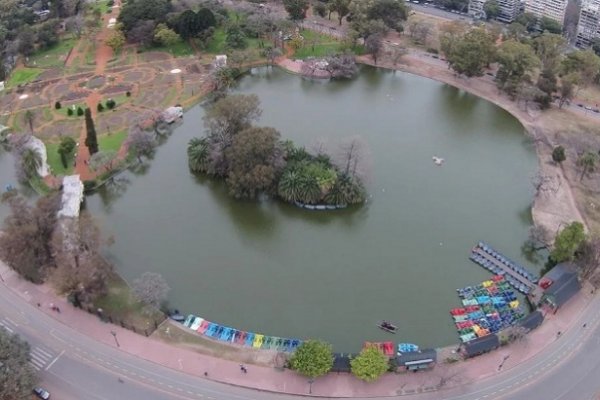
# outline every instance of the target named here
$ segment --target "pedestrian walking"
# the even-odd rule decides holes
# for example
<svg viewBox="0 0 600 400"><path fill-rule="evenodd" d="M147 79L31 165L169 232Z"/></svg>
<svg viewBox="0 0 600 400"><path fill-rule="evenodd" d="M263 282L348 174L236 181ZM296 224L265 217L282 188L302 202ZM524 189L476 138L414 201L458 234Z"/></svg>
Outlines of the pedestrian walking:
<svg viewBox="0 0 600 400"><path fill-rule="evenodd" d="M243 372L245 368L243 364L240 364L240 370Z"/></svg>
<svg viewBox="0 0 600 400"><path fill-rule="evenodd" d="M57 306L56 305L55 309L59 314L61 312L59 307Z"/></svg>
<svg viewBox="0 0 600 400"><path fill-rule="evenodd" d="M583 326L583 328L586 328L587 327L587 323L584 323Z"/></svg>
<svg viewBox="0 0 600 400"><path fill-rule="evenodd" d="M41 303L38 302L37 305L37 307L41 307Z"/></svg>

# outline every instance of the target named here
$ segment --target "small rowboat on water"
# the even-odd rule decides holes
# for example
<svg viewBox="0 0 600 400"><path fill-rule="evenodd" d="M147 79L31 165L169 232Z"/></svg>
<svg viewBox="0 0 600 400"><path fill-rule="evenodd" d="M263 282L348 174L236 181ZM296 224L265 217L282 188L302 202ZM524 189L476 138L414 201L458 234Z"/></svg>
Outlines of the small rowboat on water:
<svg viewBox="0 0 600 400"><path fill-rule="evenodd" d="M398 328L397 327L397 326L387 321L383 320L383 321L378 322L377 326L381 329L390 333L394 333L395 334Z"/></svg>

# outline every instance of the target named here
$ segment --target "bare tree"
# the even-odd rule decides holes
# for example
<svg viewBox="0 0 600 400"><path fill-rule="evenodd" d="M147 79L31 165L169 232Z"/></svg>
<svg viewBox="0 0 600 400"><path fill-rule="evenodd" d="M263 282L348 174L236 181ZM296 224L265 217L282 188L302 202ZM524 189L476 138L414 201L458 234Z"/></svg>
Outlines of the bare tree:
<svg viewBox="0 0 600 400"><path fill-rule="evenodd" d="M593 236L582 244L578 252L576 262L579 267L580 275L583 280L587 280L596 288L600 287L600 238Z"/></svg>
<svg viewBox="0 0 600 400"><path fill-rule="evenodd" d="M340 143L338 150L334 157L333 163L345 174L354 178L357 178L363 182L367 181L371 171L371 157L368 145L364 139L359 136L353 136Z"/></svg>
<svg viewBox="0 0 600 400"><path fill-rule="evenodd" d="M532 179L532 184L535 190L535 196L544 195L556 194L561 187L562 181L558 175L555 177L548 175L542 174L541 172L537 172L535 176Z"/></svg>
<svg viewBox="0 0 600 400"><path fill-rule="evenodd" d="M312 77L315 75L315 71L318 69L316 60L306 60L302 62L301 69L301 75L305 77Z"/></svg>
<svg viewBox="0 0 600 400"><path fill-rule="evenodd" d="M394 46L388 49L387 55L392 62L394 67L396 66L403 56L405 56L408 52L406 48L398 46Z"/></svg>
<svg viewBox="0 0 600 400"><path fill-rule="evenodd" d="M138 278L133 281L133 291L136 296L141 302L150 307L159 308L161 304L167 297L170 288L164 278L160 274L151 272L145 272Z"/></svg>
<svg viewBox="0 0 600 400"><path fill-rule="evenodd" d="M331 79L337 79L341 78L346 79L352 78L358 71L354 57L352 54L340 54L332 56L326 58L327 64L325 68L327 72L329 72Z"/></svg>
<svg viewBox="0 0 600 400"><path fill-rule="evenodd" d="M142 157L151 158L154 153L157 143L152 133L144 130L138 125L134 125L129 131L129 134L126 143L128 149L131 154L135 155L139 163L142 163Z"/></svg>
<svg viewBox="0 0 600 400"><path fill-rule="evenodd" d="M82 14L78 14L74 16L67 19L65 23L66 29L78 38L80 38L82 34L85 27L85 19Z"/></svg>
<svg viewBox="0 0 600 400"><path fill-rule="evenodd" d="M89 213L83 211L77 219L62 219L53 235L52 242L52 248L56 265L56 269L52 271L51 280L61 293L71 296L76 305L83 304L92 304L93 300L106 293L108 281L113 271L113 267L99 254L103 244L107 243L103 238L99 228Z"/></svg>
<svg viewBox="0 0 600 400"><path fill-rule="evenodd" d="M411 19L408 24L409 35L415 42L419 44L426 45L429 38L431 34L433 29L433 25L429 22L417 19Z"/></svg>
<svg viewBox="0 0 600 400"><path fill-rule="evenodd" d="M452 384L457 385L461 384L464 378L461 372L461 368L451 368L444 366L437 369L435 375L439 380L437 384L437 389L442 389Z"/></svg>
<svg viewBox="0 0 600 400"><path fill-rule="evenodd" d="M91 156L89 163L90 167L93 171L100 172L103 168L105 172L111 171L113 169L115 160L117 155L115 151L99 151Z"/></svg>
<svg viewBox="0 0 600 400"><path fill-rule="evenodd" d="M9 266L26 279L39 283L43 281L47 272L54 265L52 252L50 246L51 237L56 225L56 214L60 206L60 195L53 195L40 198L35 207L30 206L25 199L18 195L10 195L5 200L10 207L11 213L4 221L3 230L4 234L0 235L0 256Z"/></svg>
<svg viewBox="0 0 600 400"><path fill-rule="evenodd" d="M515 325L507 329L508 337L508 341L511 342L521 342L526 340L527 339L527 335L529 331L528 329L520 325Z"/></svg>

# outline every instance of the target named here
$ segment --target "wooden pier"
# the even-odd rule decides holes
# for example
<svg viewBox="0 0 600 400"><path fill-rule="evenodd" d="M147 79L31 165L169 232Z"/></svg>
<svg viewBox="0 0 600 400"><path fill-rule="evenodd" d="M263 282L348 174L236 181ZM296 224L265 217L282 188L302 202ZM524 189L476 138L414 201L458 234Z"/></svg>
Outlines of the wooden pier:
<svg viewBox="0 0 600 400"><path fill-rule="evenodd" d="M522 284L531 289L533 289L536 285L531 281L524 276L518 273L505 264L495 258L486 252L481 248L477 246L472 251L473 253L484 258L495 266L501 269L508 275L513 278L518 282Z"/></svg>

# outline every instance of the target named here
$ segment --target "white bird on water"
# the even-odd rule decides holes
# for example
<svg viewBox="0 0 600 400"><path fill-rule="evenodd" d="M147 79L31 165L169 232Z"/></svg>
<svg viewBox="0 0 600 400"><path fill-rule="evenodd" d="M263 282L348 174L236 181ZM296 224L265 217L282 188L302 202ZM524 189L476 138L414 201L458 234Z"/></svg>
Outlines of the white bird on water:
<svg viewBox="0 0 600 400"><path fill-rule="evenodd" d="M438 156L433 156L432 158L435 164L439 166L441 166L444 162L445 161L444 158L436 157Z"/></svg>

